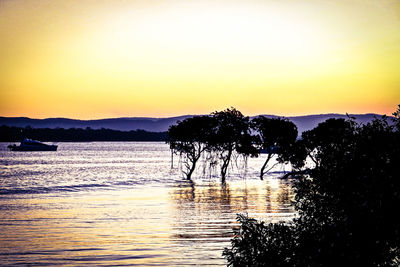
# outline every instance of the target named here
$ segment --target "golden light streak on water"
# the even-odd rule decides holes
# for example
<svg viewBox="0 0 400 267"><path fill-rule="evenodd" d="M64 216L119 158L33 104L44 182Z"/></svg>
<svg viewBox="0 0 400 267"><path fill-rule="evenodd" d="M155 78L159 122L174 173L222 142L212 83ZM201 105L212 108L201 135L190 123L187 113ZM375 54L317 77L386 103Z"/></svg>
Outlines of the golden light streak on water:
<svg viewBox="0 0 400 267"><path fill-rule="evenodd" d="M0 195L0 263L5 264L28 264L73 266L90 264L95 265L185 266L190 265L226 265L221 252L228 245L233 234L232 229L238 226L235 218L237 213L247 213L253 217L268 221L288 220L295 215L291 203L293 192L288 182L272 177L262 181L257 178L255 170L261 159L249 161L249 173L246 179L235 177L233 169L229 181L225 184L214 178L198 178L191 182L182 179L178 170L169 170L169 147L161 143L72 143L60 145L60 151L54 154L36 153L17 154L6 151L0 151L1 180Z"/></svg>

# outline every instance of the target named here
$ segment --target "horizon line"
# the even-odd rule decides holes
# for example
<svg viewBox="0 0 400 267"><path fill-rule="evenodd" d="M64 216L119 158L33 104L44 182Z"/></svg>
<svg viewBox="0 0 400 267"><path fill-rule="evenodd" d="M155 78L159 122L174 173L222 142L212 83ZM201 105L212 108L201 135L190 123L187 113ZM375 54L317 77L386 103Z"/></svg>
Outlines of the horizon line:
<svg viewBox="0 0 400 267"><path fill-rule="evenodd" d="M21 118L38 120L57 119L66 119L70 120L89 121L100 120L123 119L168 119L180 117L189 117L209 115L210 114L187 114L183 115L172 116L160 117L146 117L142 116L136 117L135 116L129 117L123 116L125 117L107 117L103 118L83 119L67 117L50 117L38 118L23 116L0 116L0 118L4 118L13 119ZM265 116L272 116L284 118L302 117L311 116L337 115L345 116L347 115L352 116L373 115L382 116L393 117L393 115L382 114L370 112L366 113L336 113L330 112L332 113L318 113L314 114L296 115L291 115L287 116L283 115L267 114L263 114L244 116L248 117Z"/></svg>

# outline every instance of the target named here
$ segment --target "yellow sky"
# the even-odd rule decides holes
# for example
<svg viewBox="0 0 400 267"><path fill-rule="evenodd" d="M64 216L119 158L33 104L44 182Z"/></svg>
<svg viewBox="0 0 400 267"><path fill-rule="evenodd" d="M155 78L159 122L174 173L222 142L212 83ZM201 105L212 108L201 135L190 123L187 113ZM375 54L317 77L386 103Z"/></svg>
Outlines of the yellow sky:
<svg viewBox="0 0 400 267"><path fill-rule="evenodd" d="M0 116L67 117L84 119L129 116L153 116L162 117L186 114L203 114L233 106L247 115L263 114L292 115L337 112L362 113L373 112L390 114L400 102L400 1L396 0L261 0L165 1L91 0L68 1L40 0L0 0Z"/></svg>

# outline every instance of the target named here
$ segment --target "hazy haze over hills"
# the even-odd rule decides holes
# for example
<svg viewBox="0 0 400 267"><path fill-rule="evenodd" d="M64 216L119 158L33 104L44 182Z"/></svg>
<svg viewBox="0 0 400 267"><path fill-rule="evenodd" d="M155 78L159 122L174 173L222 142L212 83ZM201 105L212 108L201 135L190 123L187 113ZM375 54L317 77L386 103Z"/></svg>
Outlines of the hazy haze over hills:
<svg viewBox="0 0 400 267"><path fill-rule="evenodd" d="M62 118L34 119L23 117L0 117L0 125L23 127L30 126L34 128L84 128L88 127L95 129L105 128L125 131L142 129L148 131L157 132L166 131L170 125L174 124L178 121L192 116L194 115L186 115L182 116L165 118L149 118L143 117L121 118L114 118L94 120L81 120ZM297 125L299 132L311 129L327 119L332 118L347 118L347 116L343 114L320 114L316 115L297 116L285 117ZM350 116L355 117L357 122L362 123L366 123L372 120L375 116L379 117L382 115L374 114L350 114ZM275 118L280 116L270 115L263 115L267 117Z"/></svg>

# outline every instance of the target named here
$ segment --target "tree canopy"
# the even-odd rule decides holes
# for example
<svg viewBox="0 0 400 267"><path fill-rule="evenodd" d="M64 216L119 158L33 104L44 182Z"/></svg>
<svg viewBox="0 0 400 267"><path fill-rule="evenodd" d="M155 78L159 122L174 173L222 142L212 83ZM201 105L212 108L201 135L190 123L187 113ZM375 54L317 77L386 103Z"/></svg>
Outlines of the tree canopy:
<svg viewBox="0 0 400 267"><path fill-rule="evenodd" d="M335 149L343 143L348 141L354 134L354 128L355 124L352 120L338 119L329 119L319 124L313 130L306 131L302 133L302 139L303 147L306 151L307 156L316 164L318 165L322 159L321 159L330 149Z"/></svg>
<svg viewBox="0 0 400 267"><path fill-rule="evenodd" d="M222 181L225 181L228 167L234 151L244 156L258 156L258 151L253 145L253 141L254 137L250 133L249 118L244 116L241 112L234 108L230 108L219 112L215 112L211 115L214 119L216 124L209 136L207 143L211 151L217 154L222 162L220 172Z"/></svg>
<svg viewBox="0 0 400 267"><path fill-rule="evenodd" d="M299 216L289 222L284 223L266 224L241 215L238 218L242 225L232 240L232 247L225 249L224 254L230 266L400 266L400 220L397 212L400 206L400 153L399 108L395 113L395 125L390 125L385 117L364 125L355 124L352 120L328 120L303 135L305 146L317 162L309 174L298 175L294 181L295 195L294 204ZM297 163L304 160L304 153L300 158L296 158Z"/></svg>
<svg viewBox="0 0 400 267"><path fill-rule="evenodd" d="M233 156L243 156L245 160L249 157L258 157L261 151L266 151L268 155L266 160L261 169L260 175L261 180L267 171L266 166L273 155L277 155L277 159L278 163L287 163L294 153L294 146L297 136L297 127L290 121L283 119L270 119L261 116L250 121L250 118L245 116L238 110L234 108L227 108L229 109L214 112L207 116L201 116L186 119L170 127L168 132L169 138L167 142L172 150L184 159L184 172L188 180L191 179L197 163L203 153L207 153L210 165L214 166L216 163L220 163L220 174L222 181L225 181L230 164Z"/></svg>
<svg viewBox="0 0 400 267"><path fill-rule="evenodd" d="M174 152L184 156L185 169L183 171L188 179L190 180L201 154L209 147L208 142L211 131L214 127L215 121L211 116L197 116L180 121L175 125L170 126L168 133L168 138L167 143L169 143L170 147Z"/></svg>
<svg viewBox="0 0 400 267"><path fill-rule="evenodd" d="M263 179L263 177L268 170L266 170L267 165L271 159L273 155L277 155L277 159L279 163L288 162L292 153L297 137L297 126L292 122L285 119L278 118L274 119L270 118L267 118L263 116L259 116L252 120L252 127L256 132L257 139L256 143L259 151L262 151L268 155L261 169L260 174L260 178Z"/></svg>

